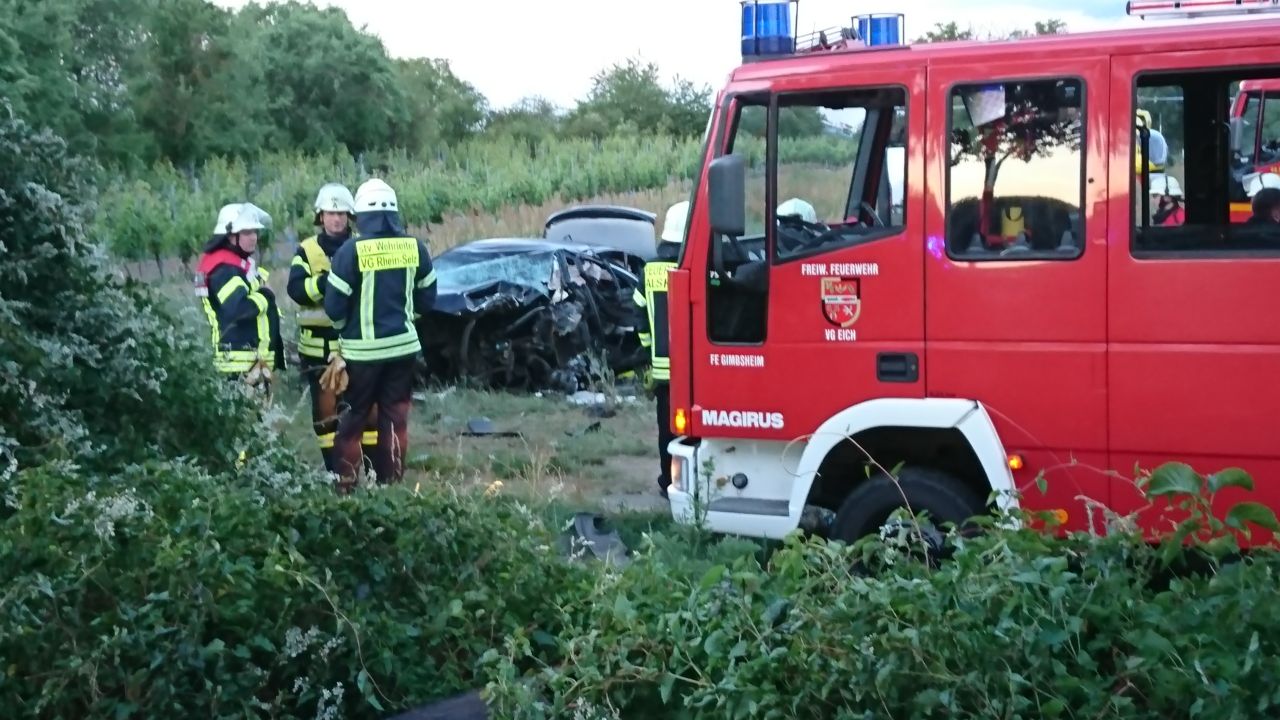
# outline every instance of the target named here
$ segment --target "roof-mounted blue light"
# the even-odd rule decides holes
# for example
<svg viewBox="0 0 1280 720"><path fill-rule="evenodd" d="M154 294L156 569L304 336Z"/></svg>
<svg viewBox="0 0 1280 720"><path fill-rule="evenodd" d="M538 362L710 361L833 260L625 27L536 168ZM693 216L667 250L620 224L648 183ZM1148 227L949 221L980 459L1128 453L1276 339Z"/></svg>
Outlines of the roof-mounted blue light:
<svg viewBox="0 0 1280 720"><path fill-rule="evenodd" d="M867 15L856 16L858 35L868 47L903 45L904 14L871 14Z"/></svg>
<svg viewBox="0 0 1280 720"><path fill-rule="evenodd" d="M783 56L792 54L795 49L793 30L794 24L794 13L798 8L798 0L741 0L742 12L742 54L744 59L774 56Z"/></svg>

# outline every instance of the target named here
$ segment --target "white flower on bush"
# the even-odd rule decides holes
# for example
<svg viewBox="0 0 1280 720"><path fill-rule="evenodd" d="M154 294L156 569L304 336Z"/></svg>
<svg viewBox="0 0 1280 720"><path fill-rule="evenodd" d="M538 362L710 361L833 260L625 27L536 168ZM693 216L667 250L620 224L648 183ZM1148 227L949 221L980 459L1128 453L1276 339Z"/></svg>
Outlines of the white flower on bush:
<svg viewBox="0 0 1280 720"><path fill-rule="evenodd" d="M312 626L304 635L301 629L295 626L286 631L285 642L285 652L288 657L293 658L305 652L310 646L318 641L320 635L320 631L316 626Z"/></svg>
<svg viewBox="0 0 1280 720"><path fill-rule="evenodd" d="M333 720L341 716L341 703L344 692L344 688L342 683L338 682L332 690L322 688L320 701L317 706L316 720ZM333 705L328 705L329 701L332 701Z"/></svg>
<svg viewBox="0 0 1280 720"><path fill-rule="evenodd" d="M155 516L148 504L135 496L134 490L130 488L117 495L98 498L95 491L90 491L82 498L71 499L62 514L68 517L80 511L92 522L95 533L103 540L107 540L115 536L116 524L134 520L150 520Z"/></svg>

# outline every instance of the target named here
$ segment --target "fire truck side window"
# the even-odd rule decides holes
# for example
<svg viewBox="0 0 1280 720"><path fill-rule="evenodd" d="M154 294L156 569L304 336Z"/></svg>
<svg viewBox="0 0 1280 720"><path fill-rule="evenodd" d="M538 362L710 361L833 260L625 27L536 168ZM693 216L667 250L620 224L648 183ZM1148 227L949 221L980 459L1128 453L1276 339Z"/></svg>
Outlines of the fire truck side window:
<svg viewBox="0 0 1280 720"><path fill-rule="evenodd" d="M1280 176L1274 167L1280 158L1280 68L1254 71L1168 71L1145 73L1136 78L1132 136L1125 147L1134 161L1130 187L1133 223L1131 251L1136 257L1169 257L1212 254L1273 256L1280 248L1280 223L1266 207L1260 214L1254 212L1254 197L1280 195ZM1222 130L1235 122L1235 133ZM1239 146L1231 146L1233 133Z"/></svg>
<svg viewBox="0 0 1280 720"><path fill-rule="evenodd" d="M1043 259L1074 260L1083 252L1082 209L1084 193L1083 110L1084 84L1078 79L1047 79L958 85L951 90L951 145L947 197L947 252L951 258L974 261Z"/></svg>
<svg viewBox="0 0 1280 720"><path fill-rule="evenodd" d="M778 200L775 259L783 262L895 235L903 229L905 89L890 88L783 95L779 97L776 190Z"/></svg>

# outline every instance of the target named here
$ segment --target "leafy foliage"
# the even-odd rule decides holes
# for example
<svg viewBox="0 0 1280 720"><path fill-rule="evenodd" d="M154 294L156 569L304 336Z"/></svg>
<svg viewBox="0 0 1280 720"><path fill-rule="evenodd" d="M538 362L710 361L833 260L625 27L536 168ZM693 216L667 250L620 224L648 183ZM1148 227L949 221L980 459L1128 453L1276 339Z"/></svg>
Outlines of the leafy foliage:
<svg viewBox="0 0 1280 720"><path fill-rule="evenodd" d="M138 466L109 477L46 468L21 473L15 510L0 518L0 571L7 580L0 596L0 706L38 717L119 718L176 715L209 717L374 718L484 683L477 676L477 658L515 632L550 638L561 633L551 600L580 582L586 569L555 558L553 535L539 517L512 500L455 495L446 488L396 489L342 498L323 485L253 467L237 478L213 477L185 464L163 462Z"/></svg>
<svg viewBox="0 0 1280 720"><path fill-rule="evenodd" d="M851 547L793 536L765 561L748 554L709 567L688 562L673 567L659 540L624 572L599 578L592 593L572 597L560 607L568 633L558 639L560 660L528 675L518 669L546 652L518 638L486 656L496 713L502 717L797 718L1183 717L1221 718L1274 715L1280 700L1272 690L1280 671L1280 644L1270 630L1280 619L1271 597L1280 562L1272 547L1241 557L1237 541L1247 522L1279 531L1274 512L1254 503L1238 503L1219 520L1210 513L1216 491L1252 487L1239 469L1202 477L1183 464L1158 468L1146 481L1151 500L1172 500L1185 517L1177 531L1151 544L1119 520L1105 538L1084 534L1062 537L993 525L976 537L951 536L951 555L937 568L914 560L906 539L871 537Z"/></svg>
<svg viewBox="0 0 1280 720"><path fill-rule="evenodd" d="M66 460L101 468L117 467L157 453L195 458L212 466L226 466L255 430L255 419L245 402L213 372L206 340L189 331L145 291L116 281L85 231L94 191L86 182L93 169L83 161L69 156L61 139L0 113L0 246L5 251L0 278L0 468Z"/></svg>

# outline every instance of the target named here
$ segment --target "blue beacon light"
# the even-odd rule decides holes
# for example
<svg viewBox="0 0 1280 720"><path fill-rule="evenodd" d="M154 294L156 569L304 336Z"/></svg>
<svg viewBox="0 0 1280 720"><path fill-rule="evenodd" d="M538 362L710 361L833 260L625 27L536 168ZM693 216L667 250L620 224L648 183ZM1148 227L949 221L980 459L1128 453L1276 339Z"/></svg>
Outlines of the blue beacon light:
<svg viewBox="0 0 1280 720"><path fill-rule="evenodd" d="M873 14L856 16L858 34L863 40L866 46L871 47L903 45L903 37L904 16L900 14Z"/></svg>
<svg viewBox="0 0 1280 720"><path fill-rule="evenodd" d="M796 47L793 32L793 7L798 5L798 0L741 0L742 12L742 54L744 58L791 55Z"/></svg>

